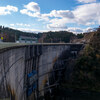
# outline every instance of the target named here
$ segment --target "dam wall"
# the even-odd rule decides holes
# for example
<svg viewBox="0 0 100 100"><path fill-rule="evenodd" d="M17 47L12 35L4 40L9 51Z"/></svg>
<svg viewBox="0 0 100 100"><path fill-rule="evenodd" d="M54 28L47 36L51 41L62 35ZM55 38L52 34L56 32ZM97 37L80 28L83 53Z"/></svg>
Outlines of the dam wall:
<svg viewBox="0 0 100 100"><path fill-rule="evenodd" d="M50 82L49 81L50 71L52 71L56 62L62 54L64 51L64 55L67 55L69 50L70 52L70 55L77 54L81 49L83 45L84 44L30 44L24 45L26 44L22 45L4 46L4 47L0 49L0 99L7 98L8 98L11 100L32 100L38 98L38 96L44 95L44 87L47 83L49 87Z"/></svg>

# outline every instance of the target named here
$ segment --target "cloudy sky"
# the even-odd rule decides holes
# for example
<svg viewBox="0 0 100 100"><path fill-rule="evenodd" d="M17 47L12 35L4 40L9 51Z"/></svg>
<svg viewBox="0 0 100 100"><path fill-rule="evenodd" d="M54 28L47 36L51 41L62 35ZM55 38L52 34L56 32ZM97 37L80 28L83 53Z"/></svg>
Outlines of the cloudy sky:
<svg viewBox="0 0 100 100"><path fill-rule="evenodd" d="M50 31L55 31L64 30L71 31L75 33L79 33L83 32L88 31L92 28L95 28L99 26L100 24L100 0L0 0L0 25L2 25L25 31L35 32Z"/></svg>

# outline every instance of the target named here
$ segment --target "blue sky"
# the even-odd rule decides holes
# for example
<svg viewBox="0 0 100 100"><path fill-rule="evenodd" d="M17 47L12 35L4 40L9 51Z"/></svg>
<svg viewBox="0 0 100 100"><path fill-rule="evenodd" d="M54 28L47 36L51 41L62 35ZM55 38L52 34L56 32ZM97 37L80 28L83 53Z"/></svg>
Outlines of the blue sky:
<svg viewBox="0 0 100 100"><path fill-rule="evenodd" d="M99 26L100 22L100 11L98 10L100 7L100 1L98 0L15 0L0 0L0 25L1 25L24 31L36 32L51 31L56 31L63 30L70 31L75 33L79 33L89 31L91 31L91 28L94 28Z"/></svg>

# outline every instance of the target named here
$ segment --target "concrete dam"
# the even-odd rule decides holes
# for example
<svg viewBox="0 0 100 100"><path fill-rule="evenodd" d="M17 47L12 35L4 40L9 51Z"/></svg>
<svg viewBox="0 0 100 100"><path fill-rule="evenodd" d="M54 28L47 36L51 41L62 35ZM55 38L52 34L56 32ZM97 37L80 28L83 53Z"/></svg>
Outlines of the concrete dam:
<svg viewBox="0 0 100 100"><path fill-rule="evenodd" d="M74 56L75 58L81 49L82 49L83 45L84 44L67 44L63 43L47 44L12 44L7 43L5 44L0 44L0 100L4 100L4 98L8 100L38 100L39 97L44 96L47 91L52 92L52 89L57 86L62 79L63 75L63 72L66 66L64 66L64 65L70 56L74 58Z"/></svg>

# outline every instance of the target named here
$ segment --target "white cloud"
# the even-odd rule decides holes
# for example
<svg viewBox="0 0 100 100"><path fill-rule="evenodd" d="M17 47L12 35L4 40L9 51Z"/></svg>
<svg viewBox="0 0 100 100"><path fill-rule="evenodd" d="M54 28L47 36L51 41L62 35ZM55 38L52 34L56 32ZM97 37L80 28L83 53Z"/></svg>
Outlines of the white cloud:
<svg viewBox="0 0 100 100"><path fill-rule="evenodd" d="M100 10L98 10L100 7L100 3L93 3L89 4L86 4L79 6L73 11L75 18L76 23L81 24L88 25L89 23L93 23L92 24L96 22L98 23L100 19L99 20L100 16Z"/></svg>
<svg viewBox="0 0 100 100"><path fill-rule="evenodd" d="M23 23L16 23L17 26L23 26Z"/></svg>
<svg viewBox="0 0 100 100"><path fill-rule="evenodd" d="M5 7L0 7L0 15L4 15L11 14L11 12L17 12L18 10L18 8L14 6L8 5Z"/></svg>
<svg viewBox="0 0 100 100"><path fill-rule="evenodd" d="M68 18L74 18L74 16L72 12L68 10L53 10L48 14L42 14L42 16L49 17L55 17Z"/></svg>
<svg viewBox="0 0 100 100"><path fill-rule="evenodd" d="M47 23L47 28L50 29L58 30L67 29L67 25L66 24L67 20L64 18L65 19L60 19L57 18L50 20L48 25Z"/></svg>
<svg viewBox="0 0 100 100"><path fill-rule="evenodd" d="M67 30L67 31L75 33L76 34L85 32L83 31L85 30L77 27L69 27Z"/></svg>
<svg viewBox="0 0 100 100"><path fill-rule="evenodd" d="M67 29L67 26L63 24L47 24L47 28L49 29L53 29L57 30L55 29L59 30L62 29L60 30L65 29Z"/></svg>
<svg viewBox="0 0 100 100"><path fill-rule="evenodd" d="M86 26L95 25L95 22L88 22L87 21Z"/></svg>
<svg viewBox="0 0 100 100"><path fill-rule="evenodd" d="M30 2L29 4L25 5L24 4L24 9L20 10L21 15L22 14L25 14L32 17L37 17L38 19L41 15L40 12L40 8L38 4L34 2Z"/></svg>
<svg viewBox="0 0 100 100"><path fill-rule="evenodd" d="M97 1L95 0L76 0L79 2L88 3L92 3Z"/></svg>
<svg viewBox="0 0 100 100"><path fill-rule="evenodd" d="M52 32L59 31L65 31L74 32L72 33L77 34L87 32L92 32L93 30L93 28L89 27L85 29L84 29L77 27L70 27L66 29L57 29L57 30L53 28L53 29L46 30L42 30L29 28L16 28L12 26L11 28L10 26L10 28L18 30L25 32L36 33L43 32L54 31Z"/></svg>
<svg viewBox="0 0 100 100"><path fill-rule="evenodd" d="M32 17L38 17L36 18L40 17L40 13L38 12L33 12L26 10L28 9L24 9L19 11L23 14L25 14Z"/></svg>
<svg viewBox="0 0 100 100"><path fill-rule="evenodd" d="M57 10L59 11L54 10L53 11L52 10L50 14L52 17L56 17L67 18L74 18L74 14L70 11L68 10Z"/></svg>
<svg viewBox="0 0 100 100"><path fill-rule="evenodd" d="M93 32L95 30L93 28L89 27L83 30L86 32Z"/></svg>
<svg viewBox="0 0 100 100"><path fill-rule="evenodd" d="M38 4L34 2L30 2L29 4L25 5L24 4L24 9L20 10L21 15L22 14L25 14L32 17L36 17L39 18L39 22L41 20L49 21L49 19L54 17L56 18L61 17L59 18L64 18L73 19L74 17L73 13L71 11L67 10L52 10L50 13L46 14L47 13L41 14L40 12L40 8ZM50 17L51 18L49 18L49 17Z"/></svg>
<svg viewBox="0 0 100 100"><path fill-rule="evenodd" d="M62 10L58 11L55 10L50 12L53 12L44 16L51 16L54 18L49 21L50 22L49 29L52 24L52 28L55 24L57 28L57 25L59 29L59 25L66 27L64 25L68 24L69 23L74 23L80 25L80 24L89 26L97 24L100 24L100 10L98 10L100 7L100 3L89 3L91 4L86 4L78 6L72 11L67 11L71 13L67 15L71 15L69 16L62 16L64 15L60 12L64 12L67 10L63 11L65 10L61 11Z"/></svg>
<svg viewBox="0 0 100 100"><path fill-rule="evenodd" d="M34 2L30 2L29 4L25 5L24 4L24 9L23 9L19 11L23 14L25 14L29 16L38 18L38 21L45 20L47 23L46 22L47 26L47 27L50 31L50 29L54 30L65 29L63 30L67 29L67 26L65 26L69 23L75 23L76 25L80 25L80 24L84 25L89 26L97 24L100 24L100 10L98 10L100 7L100 3L91 3L97 1L95 0L79 0L77 1L87 3L89 4L84 4L76 7L75 9L71 11L72 10L53 10L49 13L44 13L43 15L40 11L40 8L38 4ZM76 28L72 29L74 28L70 29L71 30L75 32L77 31L78 32L82 32L82 29Z"/></svg>
<svg viewBox="0 0 100 100"><path fill-rule="evenodd" d="M29 24L24 24L24 26L28 27L32 26Z"/></svg>
<svg viewBox="0 0 100 100"><path fill-rule="evenodd" d="M15 24L10 24L10 26L15 26Z"/></svg>
<svg viewBox="0 0 100 100"><path fill-rule="evenodd" d="M25 32L35 33L44 32L48 32L48 30L41 30L37 29L25 28L20 28L10 27L10 28L18 30Z"/></svg>
<svg viewBox="0 0 100 100"><path fill-rule="evenodd" d="M34 2L30 2L29 4L23 6L29 11L38 12L40 12L40 8L38 4Z"/></svg>
<svg viewBox="0 0 100 100"><path fill-rule="evenodd" d="M18 26L28 27L32 26L30 24L18 23L15 24Z"/></svg>
<svg viewBox="0 0 100 100"><path fill-rule="evenodd" d="M95 30L94 29L90 27L83 29L84 28L74 27L71 27L67 28L67 31L72 32L75 34L83 33L87 32L91 32Z"/></svg>
<svg viewBox="0 0 100 100"><path fill-rule="evenodd" d="M13 27L14 26L19 26L26 27L30 27L32 25L28 24L21 23L17 23L15 24L11 24L9 25Z"/></svg>

